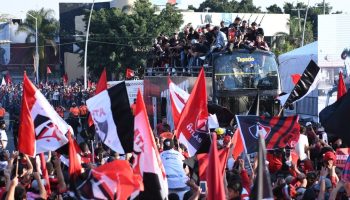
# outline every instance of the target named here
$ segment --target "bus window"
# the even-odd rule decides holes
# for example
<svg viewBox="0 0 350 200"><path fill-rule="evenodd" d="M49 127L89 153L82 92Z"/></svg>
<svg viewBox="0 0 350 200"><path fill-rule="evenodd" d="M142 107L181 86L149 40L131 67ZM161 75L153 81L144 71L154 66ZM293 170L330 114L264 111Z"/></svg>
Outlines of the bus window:
<svg viewBox="0 0 350 200"><path fill-rule="evenodd" d="M278 67L274 55L268 52L256 51L252 53L248 53L242 50L238 50L230 54L225 54L221 55L214 59L214 63L216 83L216 88L219 90L251 89L256 89L269 90L278 89L279 85L278 72Z"/></svg>

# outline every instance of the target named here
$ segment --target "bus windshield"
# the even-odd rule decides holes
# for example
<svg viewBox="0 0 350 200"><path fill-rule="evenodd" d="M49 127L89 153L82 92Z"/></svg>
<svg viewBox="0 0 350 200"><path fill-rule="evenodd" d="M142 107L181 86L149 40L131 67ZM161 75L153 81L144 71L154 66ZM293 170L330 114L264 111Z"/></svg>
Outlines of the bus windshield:
<svg viewBox="0 0 350 200"><path fill-rule="evenodd" d="M216 88L219 90L251 89L269 90L278 89L279 85L278 72L278 67L273 53L261 51L255 51L251 53L244 51L237 51L227 54L223 54L219 55L214 59L215 77L217 85Z"/></svg>

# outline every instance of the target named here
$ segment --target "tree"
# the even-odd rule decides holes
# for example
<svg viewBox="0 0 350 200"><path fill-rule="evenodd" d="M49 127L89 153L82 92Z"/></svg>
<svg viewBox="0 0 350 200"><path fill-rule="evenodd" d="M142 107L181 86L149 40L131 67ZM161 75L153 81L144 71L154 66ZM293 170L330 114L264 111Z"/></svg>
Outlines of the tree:
<svg viewBox="0 0 350 200"><path fill-rule="evenodd" d="M97 11L93 11L90 30L87 61L90 75L97 79L104 66L106 67L108 75L115 74L116 79L121 79L124 75L127 68L136 69L143 68L146 64L148 53L153 44L153 40L162 33L167 34L175 32L183 22L181 13L176 9L174 5L167 4L165 9L158 14L155 13L155 9L148 0L139 0L135 2L131 13L125 13L121 10L117 8L107 9L102 9ZM90 14L87 12L84 19L86 23ZM81 61L83 61L84 52L81 52ZM81 48L84 49L83 42Z"/></svg>
<svg viewBox="0 0 350 200"><path fill-rule="evenodd" d="M196 12L202 12L208 7L210 8L210 12L218 12L237 13L256 13L261 12L260 7L255 7L252 0L242 0L239 2L235 0L230 1L226 0L206 0L202 3L201 3L198 9L195 9ZM194 8L193 6L190 8Z"/></svg>
<svg viewBox="0 0 350 200"><path fill-rule="evenodd" d="M39 65L39 77L46 77L46 68L48 59L45 55L45 46L50 45L55 51L55 55L57 52L57 46L55 40L57 38L59 29L59 23L54 17L54 11L51 9L46 9L42 8L39 10L29 10L25 20L19 27L17 32L27 32L26 43L33 43L35 40L36 32L35 25L36 27L36 22L34 18L29 15L31 15L37 18L38 34L38 43ZM35 55L35 52L32 53Z"/></svg>
<svg viewBox="0 0 350 200"><path fill-rule="evenodd" d="M280 13L278 14L283 13L282 9L280 7L279 8L277 4L274 4L266 8L269 13Z"/></svg>

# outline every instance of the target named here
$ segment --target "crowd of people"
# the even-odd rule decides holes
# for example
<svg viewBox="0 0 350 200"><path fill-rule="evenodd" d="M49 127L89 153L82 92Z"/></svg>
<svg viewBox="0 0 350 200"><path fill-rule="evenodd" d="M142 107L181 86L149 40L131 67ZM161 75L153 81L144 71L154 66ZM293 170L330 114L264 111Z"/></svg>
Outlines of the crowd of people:
<svg viewBox="0 0 350 200"><path fill-rule="evenodd" d="M182 32L175 32L172 36L161 35L155 39L148 66L161 70L169 69L170 72L178 68L184 71L186 70L191 71L192 68L209 64L211 55L216 52L232 51L237 48L242 48L247 49L252 52L256 49L259 49L269 51L270 49L268 45L264 40L264 30L255 22L253 22L249 25L247 21L240 18L236 17L233 23L226 27L224 21L220 22L220 26L214 26L210 24L207 24L203 27L193 27L190 23L185 27Z"/></svg>
<svg viewBox="0 0 350 200"><path fill-rule="evenodd" d="M342 173L350 173L336 166L335 149L346 147L340 138L331 138L318 124L309 122L301 126L299 140L294 149L288 148L271 150L267 150L267 167L269 171L273 190L274 199L347 199L350 194L349 176L342 175ZM15 151L9 153L7 145L7 136L1 132L0 171L0 199L77 199L73 193L67 166L60 159L60 152L51 152L45 156L49 179L49 183L43 181L40 164L39 156L32 158ZM94 130L89 129L87 117L88 111L84 102L94 91L93 87L87 90L83 90L81 85L77 84L66 86L55 84L49 84L38 87L54 107L64 109L56 111L73 127L74 135L79 141L81 162L85 171L117 159L126 159L132 162L132 154L121 155L113 151L101 142L95 141L92 147L91 143L94 139ZM178 142L165 118L154 128L154 135L167 178L169 193L169 199L205 199L205 188L199 186L199 179L193 178L193 168L187 164L189 157L186 147ZM233 200L244 199L249 199L257 166L257 157L253 155L240 157L234 160L230 151L225 168L225 186L227 199ZM0 108L0 118L4 120L1 114L6 111L17 116L19 115L22 85L2 86L2 101L5 108ZM217 133L219 149L231 149L235 144L231 142L236 126L234 127L219 128L210 131ZM17 128L13 127L6 135L16 135ZM18 102L18 107L13 111L11 106ZM1 131L9 130L5 127L0 126ZM130 109L134 112L135 105L133 104ZM50 191L45 187L50 184Z"/></svg>

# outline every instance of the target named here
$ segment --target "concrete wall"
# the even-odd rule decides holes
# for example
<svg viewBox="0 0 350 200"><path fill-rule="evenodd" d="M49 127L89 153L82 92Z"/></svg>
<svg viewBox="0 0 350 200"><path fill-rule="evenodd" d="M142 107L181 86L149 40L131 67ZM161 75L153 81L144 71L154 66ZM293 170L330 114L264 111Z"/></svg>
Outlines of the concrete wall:
<svg viewBox="0 0 350 200"><path fill-rule="evenodd" d="M64 55L64 61L65 71L68 75L69 82L72 81L76 80L78 78L82 78L84 74L84 69L80 64L80 60L79 54L69 53L70 52L65 52Z"/></svg>

